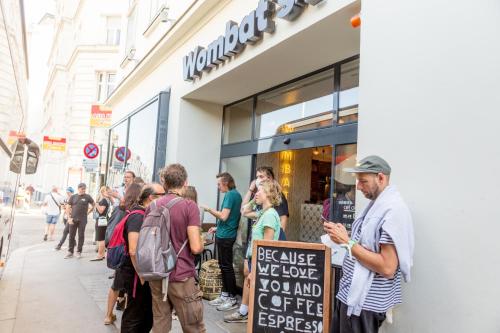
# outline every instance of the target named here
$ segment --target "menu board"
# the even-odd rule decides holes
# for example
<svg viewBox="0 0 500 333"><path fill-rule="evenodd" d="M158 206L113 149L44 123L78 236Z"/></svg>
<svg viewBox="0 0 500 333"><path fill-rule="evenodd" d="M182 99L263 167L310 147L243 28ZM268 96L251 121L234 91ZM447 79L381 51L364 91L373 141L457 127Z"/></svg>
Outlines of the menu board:
<svg viewBox="0 0 500 333"><path fill-rule="evenodd" d="M291 332L314 333L329 332L330 310L331 266L330 262L331 258L330 248L322 244L264 240L254 240L252 254L252 269L254 276L251 282L249 317L247 331L257 333L280 333Z"/></svg>

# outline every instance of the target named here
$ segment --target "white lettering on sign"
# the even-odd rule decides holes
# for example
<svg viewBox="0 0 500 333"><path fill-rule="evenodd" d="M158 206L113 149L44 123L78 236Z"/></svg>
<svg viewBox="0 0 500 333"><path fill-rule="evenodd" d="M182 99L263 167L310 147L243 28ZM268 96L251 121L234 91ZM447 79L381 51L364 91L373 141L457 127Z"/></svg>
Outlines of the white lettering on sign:
<svg viewBox="0 0 500 333"><path fill-rule="evenodd" d="M254 43L262 38L264 32L269 33L273 33L275 29L275 23L273 19L274 12L278 18L286 19L290 21L296 19L302 12L307 5L316 5L323 0L260 0L256 9L252 11L242 19L239 25L233 21L226 22L225 36L220 36L205 48L198 46L191 52L187 55L183 57L183 78L187 81L192 81L196 78L200 78L203 71L209 71L233 56L243 51L245 45ZM278 2L278 10L276 10L275 2Z"/></svg>

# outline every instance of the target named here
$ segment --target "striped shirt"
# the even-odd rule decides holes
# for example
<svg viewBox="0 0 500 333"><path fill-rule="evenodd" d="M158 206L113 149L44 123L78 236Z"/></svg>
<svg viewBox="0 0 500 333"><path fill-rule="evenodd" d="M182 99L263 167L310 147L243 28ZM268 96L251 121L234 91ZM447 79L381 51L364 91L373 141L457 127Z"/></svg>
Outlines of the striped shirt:
<svg viewBox="0 0 500 333"><path fill-rule="evenodd" d="M376 273L373 279L373 281L362 308L365 310L376 312L385 312L396 304L402 304L401 283L402 274L399 265L393 279L388 279ZM342 267L343 274L339 284L339 290L337 296L338 299L345 304L347 304L347 299L353 276L355 262L358 260L353 256L351 260L348 255L346 255ZM380 244L394 244L391 236L382 229L381 230ZM361 228L358 228L356 235L352 235L352 240L359 241L361 234Z"/></svg>

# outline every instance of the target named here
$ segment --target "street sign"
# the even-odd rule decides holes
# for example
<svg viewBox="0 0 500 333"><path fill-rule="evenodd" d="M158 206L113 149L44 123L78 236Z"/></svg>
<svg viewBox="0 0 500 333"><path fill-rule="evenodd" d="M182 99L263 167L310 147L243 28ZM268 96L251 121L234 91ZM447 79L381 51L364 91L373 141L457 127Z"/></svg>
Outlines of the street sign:
<svg viewBox="0 0 500 333"><path fill-rule="evenodd" d="M45 150L60 151L64 152L66 149L66 138L58 137L44 136L43 139L43 149Z"/></svg>
<svg viewBox="0 0 500 333"><path fill-rule="evenodd" d="M86 172L94 172L98 171L98 167L99 165L98 160L94 159L83 159L83 160L82 164L85 169Z"/></svg>
<svg viewBox="0 0 500 333"><path fill-rule="evenodd" d="M124 162L129 160L131 156L131 150L123 146L118 148L117 149L115 152L115 156L118 161Z"/></svg>
<svg viewBox="0 0 500 333"><path fill-rule="evenodd" d="M84 149L84 154L86 158L92 159L96 158L99 154L99 148L96 144L92 143L89 143L85 145L83 151Z"/></svg>

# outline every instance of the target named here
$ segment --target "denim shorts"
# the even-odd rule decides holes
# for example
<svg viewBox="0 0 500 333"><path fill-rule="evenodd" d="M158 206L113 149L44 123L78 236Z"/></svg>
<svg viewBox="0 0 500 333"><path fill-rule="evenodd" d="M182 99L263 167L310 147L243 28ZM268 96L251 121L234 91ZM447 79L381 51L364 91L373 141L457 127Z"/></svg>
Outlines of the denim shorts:
<svg viewBox="0 0 500 333"><path fill-rule="evenodd" d="M57 223L59 216L60 215L47 215L46 223L49 224L57 224Z"/></svg>

